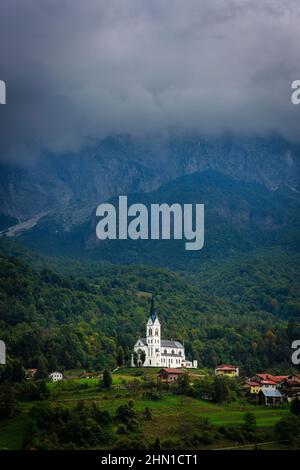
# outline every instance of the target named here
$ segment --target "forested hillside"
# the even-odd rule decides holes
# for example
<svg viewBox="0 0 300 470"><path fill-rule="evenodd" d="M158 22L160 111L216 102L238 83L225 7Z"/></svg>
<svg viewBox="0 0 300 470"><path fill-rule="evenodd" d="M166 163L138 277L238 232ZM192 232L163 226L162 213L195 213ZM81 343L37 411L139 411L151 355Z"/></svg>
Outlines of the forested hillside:
<svg viewBox="0 0 300 470"><path fill-rule="evenodd" d="M139 335L143 335L150 304L150 292L156 293L158 313L163 325L163 336L184 340L188 356L198 359L200 366L211 367L220 362L234 361L240 364L245 372L253 372L259 369L273 368L277 370L290 367L291 341L299 336L300 331L295 322L299 313L297 301L297 285L290 272L273 272L271 266L264 271L259 264L246 262L243 273L233 264L216 266L213 274L207 270L207 274L184 277L168 270L141 266L115 266L107 264L91 264L89 273L83 278L86 266L78 261L72 264L51 262L51 269L47 268L46 261L39 257L34 260L26 251L18 257L2 254L0 261L0 337L6 342L10 361L17 358L24 367L39 367L43 370L81 368L101 370L128 361L133 344ZM258 286L266 288L262 299Z"/></svg>
<svg viewBox="0 0 300 470"><path fill-rule="evenodd" d="M300 279L299 268L300 258L298 253L292 250L285 250L278 247L271 249L262 249L248 253L237 253L227 260L211 265L206 263L198 273L196 278L201 288L210 293L230 300L236 304L242 304L246 312L257 310L271 313L281 318L288 319L294 318L300 320L300 310L299 293Z"/></svg>

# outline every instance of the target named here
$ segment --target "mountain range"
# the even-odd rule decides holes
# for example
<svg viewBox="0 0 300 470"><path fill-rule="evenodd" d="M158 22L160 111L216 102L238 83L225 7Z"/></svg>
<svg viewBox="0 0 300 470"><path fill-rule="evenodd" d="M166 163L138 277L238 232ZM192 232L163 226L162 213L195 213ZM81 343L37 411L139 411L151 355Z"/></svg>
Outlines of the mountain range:
<svg viewBox="0 0 300 470"><path fill-rule="evenodd" d="M209 170L180 177L151 192L132 193L128 195L128 204L141 203L148 207L154 203L205 204L205 244L203 250L191 252L185 250L184 240L110 240L100 241L96 236L96 225L98 221L95 207L91 212L87 220L66 230L60 213L51 213L38 220L35 226L20 233L18 240L34 249L49 254L103 260L121 264L150 264L174 269L198 271L201 263L225 258L237 252L247 252L262 248L280 247L296 250L299 244L299 196L297 192L281 187L276 190L271 190L260 184L239 181L213 170ZM108 200L117 208L119 198L115 197Z"/></svg>
<svg viewBox="0 0 300 470"><path fill-rule="evenodd" d="M243 137L223 136L218 138L206 137L174 131L165 136L144 138L133 137L125 135L109 136L98 143L77 153L61 155L45 154L38 159L31 162L14 164L2 164L0 168L0 230L21 223L25 223L25 227L34 225L39 218L50 213L59 215L66 231L72 226L87 220L94 206L118 194L153 191L167 182L187 174L212 169L240 181L261 183L273 191L283 186L295 191L299 191L300 181L300 146L287 141L278 136L249 138Z"/></svg>

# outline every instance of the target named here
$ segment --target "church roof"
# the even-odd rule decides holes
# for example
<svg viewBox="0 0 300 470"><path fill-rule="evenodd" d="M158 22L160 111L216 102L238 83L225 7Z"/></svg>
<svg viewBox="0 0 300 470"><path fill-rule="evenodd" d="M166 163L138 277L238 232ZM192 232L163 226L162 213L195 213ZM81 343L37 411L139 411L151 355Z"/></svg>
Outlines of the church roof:
<svg viewBox="0 0 300 470"><path fill-rule="evenodd" d="M183 346L179 341L167 340L161 340L161 347L176 348L182 348L183 350Z"/></svg>
<svg viewBox="0 0 300 470"><path fill-rule="evenodd" d="M161 347L164 348L179 348L183 349L185 347L179 341L167 340L161 340ZM144 345L148 345L147 344L146 338L139 338L139 340L143 342Z"/></svg>

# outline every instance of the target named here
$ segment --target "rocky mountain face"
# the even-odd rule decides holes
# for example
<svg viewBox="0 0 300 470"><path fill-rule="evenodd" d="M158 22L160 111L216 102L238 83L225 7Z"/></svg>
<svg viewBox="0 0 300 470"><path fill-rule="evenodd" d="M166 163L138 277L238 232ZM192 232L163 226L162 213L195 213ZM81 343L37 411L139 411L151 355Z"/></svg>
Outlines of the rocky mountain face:
<svg viewBox="0 0 300 470"><path fill-rule="evenodd" d="M266 138L253 138L235 139L231 138L207 139L177 135L170 141L169 152L169 160L173 174L179 175L207 169L213 169L239 180L243 181L260 183L273 190L281 186L286 186L292 189L299 189L300 177L300 146L289 143L278 137Z"/></svg>
<svg viewBox="0 0 300 470"><path fill-rule="evenodd" d="M38 161L26 166L1 166L0 171L0 215L7 218L5 228L11 224L11 216L21 222L27 221L30 227L35 224L35 220L49 213L64 230L69 230L73 226L87 220L94 206L115 195L151 191L179 176L209 169L213 169L241 181L262 183L272 190L284 186L295 191L299 190L300 174L300 147L278 137L258 138L235 138L231 137L207 138L175 132L162 138L139 139L128 136L112 136L105 139L95 146L79 153L61 156L45 155Z"/></svg>
<svg viewBox="0 0 300 470"><path fill-rule="evenodd" d="M153 170L126 156L122 157L116 152L108 157L101 149L101 145L98 150L63 156L46 156L28 166L2 166L0 175L0 193L1 207L0 212L23 221L43 212L53 211L65 218L66 228L70 222L75 224L79 221L71 219L76 207L77 218L86 218L93 206L117 193L122 192L126 193L135 190L147 190L152 189L153 185L159 185L161 180L160 176L156 176Z"/></svg>

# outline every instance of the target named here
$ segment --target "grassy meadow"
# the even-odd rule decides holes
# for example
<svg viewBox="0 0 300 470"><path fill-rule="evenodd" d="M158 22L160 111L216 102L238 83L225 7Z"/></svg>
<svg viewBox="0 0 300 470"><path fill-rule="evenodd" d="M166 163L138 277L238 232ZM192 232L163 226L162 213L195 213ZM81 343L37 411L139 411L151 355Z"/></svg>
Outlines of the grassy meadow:
<svg viewBox="0 0 300 470"><path fill-rule="evenodd" d="M254 413L258 431L271 429L274 424L287 413L287 408L268 408L250 404L244 401L236 401L229 404L217 404L188 396L176 394L169 390L163 390L159 399L153 400L144 393L144 389L138 386L146 379L140 374L145 373L148 379L156 380L157 370L125 369L119 369L112 374L113 382L111 390L103 391L99 385L99 378L83 379L71 379L55 383L49 382L50 396L49 400L54 408L63 405L67 407L75 406L80 400L91 403L96 402L102 410L107 410L113 417L119 407L133 400L142 435L148 441L158 438L162 441L170 439L179 439L183 436L189 436L196 432L204 418L207 419L211 425L219 427L237 426L243 424L243 418L246 412ZM21 449L29 410L36 402L34 402L20 402L20 413L11 420L1 421L0 426L0 449ZM216 448L232 444L221 438L220 442L204 446L206 448ZM152 415L152 420L143 419L145 408L150 408ZM208 372L196 369L193 373L195 377Z"/></svg>

